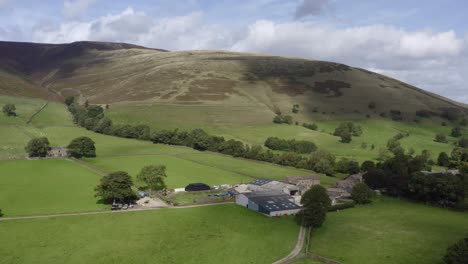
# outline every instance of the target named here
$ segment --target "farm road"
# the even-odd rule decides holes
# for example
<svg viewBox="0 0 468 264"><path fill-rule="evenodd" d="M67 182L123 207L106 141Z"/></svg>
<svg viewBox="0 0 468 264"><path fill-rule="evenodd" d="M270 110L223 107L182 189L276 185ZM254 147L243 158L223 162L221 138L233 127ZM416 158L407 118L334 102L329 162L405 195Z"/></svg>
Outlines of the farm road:
<svg viewBox="0 0 468 264"><path fill-rule="evenodd" d="M294 248L287 256L281 259L274 262L272 263L275 264L280 264L287 263L291 263L292 259L293 261L297 255L300 254L304 244L304 240L306 232L306 227L305 229L302 225L300 228L300 229L296 246Z"/></svg>
<svg viewBox="0 0 468 264"><path fill-rule="evenodd" d="M147 211L165 209L179 209L194 208L199 207L212 206L226 204L231 204L234 202L224 202L222 203L205 204L197 205L182 206L172 207L163 207L149 208L135 209L115 211L96 211L90 212L72 213L56 214L44 215L26 216L12 217L0 218L0 222L5 221L21 220L32 219L50 218L59 217L78 216L89 215L108 214L129 213L134 212Z"/></svg>

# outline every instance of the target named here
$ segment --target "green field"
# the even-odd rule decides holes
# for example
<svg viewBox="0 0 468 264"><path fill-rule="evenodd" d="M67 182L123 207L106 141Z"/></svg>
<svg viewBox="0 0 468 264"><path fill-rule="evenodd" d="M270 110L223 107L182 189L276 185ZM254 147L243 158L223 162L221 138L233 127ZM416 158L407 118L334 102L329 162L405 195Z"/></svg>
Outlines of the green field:
<svg viewBox="0 0 468 264"><path fill-rule="evenodd" d="M13 161L0 161L0 206L5 216L34 215L84 211L93 211L107 208L108 207L98 203L98 199L94 197L94 187L99 183L100 175L69 160L17 160Z"/></svg>
<svg viewBox="0 0 468 264"><path fill-rule="evenodd" d="M84 216L77 216L0 222L0 263L36 263L40 264L85 263L107 264L112 263L222 263L230 264L245 263L270 263L288 254L296 243L298 227L291 218L269 218L236 205L219 205L207 207L182 209L164 209L152 211Z"/></svg>
<svg viewBox="0 0 468 264"><path fill-rule="evenodd" d="M106 113L116 124L148 124L153 130L168 129L177 129L188 130L201 127L211 134L241 140L251 145L256 144L262 145L267 138L273 136L288 139L300 139L313 141L320 148L327 149L338 157L352 158L361 161L369 159L376 159L378 155L378 149L386 146L387 141L399 132L408 132L411 136L402 140L402 146L408 149L412 148L417 152L427 149L433 153L433 159L442 151L450 153L457 139L449 136L452 126L442 126L438 123L425 120L420 123L408 122L396 122L373 115L371 119L364 119L355 113L342 116L327 114L304 114L292 115L301 124L305 122L310 123L315 122L319 127L319 131L313 131L297 125L279 125L271 123L274 115L266 106L236 105L179 105L126 103L113 105ZM352 120L362 126L363 135L359 137L353 137L352 143L346 144L339 142L339 138L331 135L340 122ZM445 133L450 143L438 143L433 141L437 133ZM468 136L468 130L464 129L464 136ZM179 122L180 117L184 117L184 122ZM361 147L363 143L367 144L366 148ZM371 149L372 144L375 148Z"/></svg>
<svg viewBox="0 0 468 264"><path fill-rule="evenodd" d="M441 259L446 251L447 247L468 234L468 213L455 212L444 209L436 208L386 197L382 197L370 205L362 206L328 214L325 224L315 232L311 241L310 251L324 257L331 258L347 264L373 263L378 264L403 264L410 263L414 264L441 263Z"/></svg>

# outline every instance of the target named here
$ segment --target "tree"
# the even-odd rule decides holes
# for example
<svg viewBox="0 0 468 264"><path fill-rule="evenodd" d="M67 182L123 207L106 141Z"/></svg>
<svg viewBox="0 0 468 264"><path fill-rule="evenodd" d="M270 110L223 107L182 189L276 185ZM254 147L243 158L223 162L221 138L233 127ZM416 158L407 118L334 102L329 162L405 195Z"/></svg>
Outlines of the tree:
<svg viewBox="0 0 468 264"><path fill-rule="evenodd" d="M375 169L376 167L375 162L368 160L366 161L364 161L361 166L361 171L363 172L367 172Z"/></svg>
<svg viewBox="0 0 468 264"><path fill-rule="evenodd" d="M103 117L102 116L104 109L100 106L96 105L92 105L87 108L88 110L87 114L89 118Z"/></svg>
<svg viewBox="0 0 468 264"><path fill-rule="evenodd" d="M447 249L447 252L443 259L445 264L464 264L468 263L468 237L465 237L457 242L457 243L451 246Z"/></svg>
<svg viewBox="0 0 468 264"><path fill-rule="evenodd" d="M461 138L458 143L458 146L464 148L468 148L468 138Z"/></svg>
<svg viewBox="0 0 468 264"><path fill-rule="evenodd" d="M68 146L68 151L69 155L76 158L87 157L96 157L96 152L95 143L93 140L88 137L80 137L73 139Z"/></svg>
<svg viewBox="0 0 468 264"><path fill-rule="evenodd" d="M68 106L72 105L75 101L75 97L73 96L68 96L64 99L66 100L64 101L67 106Z"/></svg>
<svg viewBox="0 0 468 264"><path fill-rule="evenodd" d="M132 187L133 183L130 177L127 172L122 171L118 171L109 174L101 178L100 183L95 189L96 193L95 197L101 197L102 200L107 203L118 202L134 202L137 198L131 187Z"/></svg>
<svg viewBox="0 0 468 264"><path fill-rule="evenodd" d="M450 164L450 159L447 153L443 152L441 152L438 157L437 162L438 165L441 166L448 167Z"/></svg>
<svg viewBox="0 0 468 264"><path fill-rule="evenodd" d="M368 104L368 108L371 109L375 109L376 107L376 103L375 102L371 102Z"/></svg>
<svg viewBox="0 0 468 264"><path fill-rule="evenodd" d="M331 202L329 197L325 188L320 185L315 185L304 194L301 199L301 203L304 208L301 215L302 217L302 222L305 227L320 227L325 220L326 214L331 206Z"/></svg>
<svg viewBox="0 0 468 264"><path fill-rule="evenodd" d="M49 140L45 137L41 137L37 138L34 138L30 140L25 148L26 152L27 152L29 157L45 157L50 149L50 145Z"/></svg>
<svg viewBox="0 0 468 264"><path fill-rule="evenodd" d="M447 143L448 141L446 137L443 133L439 133L437 134L436 135L434 141L437 142L443 143Z"/></svg>
<svg viewBox="0 0 468 264"><path fill-rule="evenodd" d="M357 204L367 204L371 202L372 192L372 190L364 183L359 183L355 185L352 190L351 197Z"/></svg>
<svg viewBox="0 0 468 264"><path fill-rule="evenodd" d="M112 131L112 122L109 118L105 117L102 117L104 118L101 118L94 128L94 131L98 133L106 134L110 134Z"/></svg>
<svg viewBox="0 0 468 264"><path fill-rule="evenodd" d="M336 169L338 172L352 174L358 173L360 171L360 167L358 162L353 160L350 160L346 158L341 158L336 164Z"/></svg>
<svg viewBox="0 0 468 264"><path fill-rule="evenodd" d="M167 177L166 172L166 167L163 165L149 165L151 166L147 166L143 167L139 174L137 175L137 179L146 183L151 190L161 190L166 188L166 186L164 180Z"/></svg>
<svg viewBox="0 0 468 264"><path fill-rule="evenodd" d="M136 138L144 140L146 140L150 139L150 129L148 125L138 125L134 127L135 132L136 136Z"/></svg>
<svg viewBox="0 0 468 264"><path fill-rule="evenodd" d="M377 170L373 170L369 171L363 175L363 181L369 186L373 189L381 189L385 187L386 185L386 177L384 171L379 169L375 169Z"/></svg>
<svg viewBox="0 0 468 264"><path fill-rule="evenodd" d="M343 143L350 143L352 140L352 136L350 132L346 131L345 131L340 134L342 144Z"/></svg>
<svg viewBox="0 0 468 264"><path fill-rule="evenodd" d="M3 215L1 208L0 211L0 217L4 216Z"/></svg>
<svg viewBox="0 0 468 264"><path fill-rule="evenodd" d="M3 106L3 113L7 116L16 116L16 108L14 104L7 104Z"/></svg>
<svg viewBox="0 0 468 264"><path fill-rule="evenodd" d="M451 136L454 137L458 137L462 136L461 128L460 127L456 127L452 129L451 132Z"/></svg>

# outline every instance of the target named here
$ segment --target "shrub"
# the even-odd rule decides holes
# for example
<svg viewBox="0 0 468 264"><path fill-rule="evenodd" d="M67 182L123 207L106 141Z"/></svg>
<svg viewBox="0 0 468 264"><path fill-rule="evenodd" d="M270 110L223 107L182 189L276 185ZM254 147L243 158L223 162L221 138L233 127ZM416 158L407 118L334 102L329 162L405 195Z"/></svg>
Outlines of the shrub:
<svg viewBox="0 0 468 264"><path fill-rule="evenodd" d="M465 237L453 245L449 247L448 248L446 254L443 259L444 263L447 264L464 264L468 263L468 237Z"/></svg>
<svg viewBox="0 0 468 264"><path fill-rule="evenodd" d="M403 119L402 114L400 110L390 110L390 116L392 120L397 121L401 121Z"/></svg>
<svg viewBox="0 0 468 264"><path fill-rule="evenodd" d="M358 173L360 171L360 167L358 162L354 160L349 160L345 158L341 158L336 164L336 169L338 172L352 174Z"/></svg>
<svg viewBox="0 0 468 264"><path fill-rule="evenodd" d="M67 106L68 106L72 105L75 101L75 97L73 96L68 96L64 99L66 100L64 101Z"/></svg>
<svg viewBox="0 0 468 264"><path fill-rule="evenodd" d="M356 203L353 201L348 201L350 202L345 202L333 205L333 207L332 205L328 211L331 212L335 211L342 210L355 207Z"/></svg>
<svg viewBox="0 0 468 264"><path fill-rule="evenodd" d="M359 183L355 185L352 190L351 197L357 204L367 204L371 202L372 192L372 190L364 183Z"/></svg>
<svg viewBox="0 0 468 264"><path fill-rule="evenodd" d="M437 134L436 135L434 141L437 142L443 143L447 143L448 141L446 137L443 133L439 133Z"/></svg>
<svg viewBox="0 0 468 264"><path fill-rule="evenodd" d="M376 103L375 102L371 102L368 104L368 108L374 110L372 109L376 109Z"/></svg>
<svg viewBox="0 0 468 264"><path fill-rule="evenodd" d="M468 148L468 138L463 138L459 140L458 145L460 147L464 148Z"/></svg>
<svg viewBox="0 0 468 264"><path fill-rule="evenodd" d="M298 113L299 112L299 108L300 108L299 104L294 104L292 110L293 113Z"/></svg>
<svg viewBox="0 0 468 264"><path fill-rule="evenodd" d="M7 116L16 116L16 108L14 104L6 104L5 106L4 104L2 111L3 109L3 113Z"/></svg>
<svg viewBox="0 0 468 264"><path fill-rule="evenodd" d="M0 211L0 217L4 216L3 215L1 208Z"/></svg>
<svg viewBox="0 0 468 264"><path fill-rule="evenodd" d="M25 148L26 152L27 152L29 157L45 157L50 149L50 144L47 138L45 137L41 137L37 138L34 138L30 140Z"/></svg>
<svg viewBox="0 0 468 264"><path fill-rule="evenodd" d="M350 143L352 140L352 136L350 132L346 131L345 131L340 134L340 136L341 140L339 140L343 143Z"/></svg>
<svg viewBox="0 0 468 264"><path fill-rule="evenodd" d="M293 118L291 116L287 115L283 116L284 115L278 115L274 117L273 122L273 123L280 124L284 124L282 123L288 124L292 124L293 122Z"/></svg>
<svg viewBox="0 0 468 264"><path fill-rule="evenodd" d="M308 129L316 131L318 130L318 126L314 123L308 124L310 123L303 123L303 127L307 128Z"/></svg>
<svg viewBox="0 0 468 264"><path fill-rule="evenodd" d="M438 157L437 162L438 165L441 166L448 167L450 164L450 159L447 153L443 152L441 152Z"/></svg>
<svg viewBox="0 0 468 264"><path fill-rule="evenodd" d="M265 146L270 149L275 150L290 151L300 153L311 153L317 149L316 145L313 142L301 140L297 141L293 139L291 140L280 139L276 137L269 137L265 142Z"/></svg>
<svg viewBox="0 0 468 264"><path fill-rule="evenodd" d="M451 132L451 136L454 137L458 137L462 136L461 128L460 127L456 127L452 129Z"/></svg>
<svg viewBox="0 0 468 264"><path fill-rule="evenodd" d="M366 172L370 171L375 170L376 166L374 162L369 160L365 161L364 161L361 166L361 171Z"/></svg>

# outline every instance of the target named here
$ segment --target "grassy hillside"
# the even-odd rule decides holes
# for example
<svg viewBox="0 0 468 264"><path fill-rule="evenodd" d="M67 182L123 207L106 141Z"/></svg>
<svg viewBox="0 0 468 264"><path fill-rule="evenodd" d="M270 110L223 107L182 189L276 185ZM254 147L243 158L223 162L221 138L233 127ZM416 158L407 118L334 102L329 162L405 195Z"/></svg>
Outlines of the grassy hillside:
<svg viewBox="0 0 468 264"><path fill-rule="evenodd" d="M372 204L329 214L325 224L315 232L311 241L311 252L349 264L362 263L376 264L431 263L440 263L448 247L468 234L467 213L455 212L385 197L383 197Z"/></svg>
<svg viewBox="0 0 468 264"><path fill-rule="evenodd" d="M187 130L195 128L202 128L212 134L241 140L249 144L263 144L268 137L275 136L281 138L311 140L320 148L326 149L338 156L352 158L362 161L368 159L375 159L378 155L379 148L386 147L387 141L399 132L408 132L410 136L402 140L402 146L408 149L412 148L418 152L427 149L431 150L434 159L442 151L448 152L452 150L457 139L449 136L453 126L444 126L440 125L442 121L436 118L431 120L422 120L418 123L412 122L397 122L377 116L362 119L358 114L344 116L328 114L312 113L306 120L303 114L291 114L301 125L272 124L274 114L265 107L235 107L220 105L178 105L156 104L147 105L143 104L115 104L105 113L117 124L149 124L154 130L169 129L177 129ZM340 138L331 135L340 122L352 121L362 126L363 135L359 137L354 137L352 143L346 144L339 142ZM433 142L437 133L447 134L448 143ZM303 122L316 123L319 128L318 132L301 127ZM468 129L463 129L464 136L468 136ZM368 146L365 148L361 147L364 142ZM375 148L371 149L372 144Z"/></svg>
<svg viewBox="0 0 468 264"><path fill-rule="evenodd" d="M294 247L297 237L298 227L291 218L269 218L236 205L220 205L208 207L183 209L165 209L153 211L86 216L80 216L1 222L0 227L0 263L44 263L48 264L61 263L94 263L98 264L119 263L166 263L170 264L181 263L271 263L287 254Z"/></svg>
<svg viewBox="0 0 468 264"><path fill-rule="evenodd" d="M242 106L249 105L266 107L273 112L288 112L294 103L301 104L305 113L311 113L315 107L321 112L341 114L374 112L379 113L394 109L412 115L418 110L430 110L437 114L450 107L458 111L467 111L460 104L382 75L338 63L247 53L240 53L220 51L193 51L167 52L121 43L79 42L58 45L8 42L0 42L0 67L29 77L30 79L63 95L72 94L81 95L94 103L137 102L159 102L185 104L222 104L226 106ZM369 111L368 105L371 101L377 105L373 111Z"/></svg>
<svg viewBox="0 0 468 264"><path fill-rule="evenodd" d="M0 200L1 208L6 216L30 215L86 211L93 211L107 208L107 206L98 203L98 199L94 197L94 187L99 183L100 175L69 160L36 160L32 161L22 160L16 160L14 161L0 161L0 186L4 186L0 192Z"/></svg>

